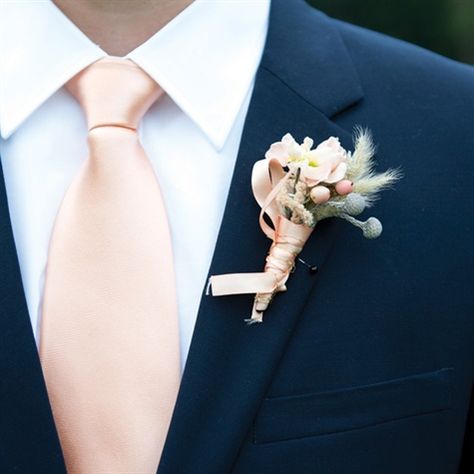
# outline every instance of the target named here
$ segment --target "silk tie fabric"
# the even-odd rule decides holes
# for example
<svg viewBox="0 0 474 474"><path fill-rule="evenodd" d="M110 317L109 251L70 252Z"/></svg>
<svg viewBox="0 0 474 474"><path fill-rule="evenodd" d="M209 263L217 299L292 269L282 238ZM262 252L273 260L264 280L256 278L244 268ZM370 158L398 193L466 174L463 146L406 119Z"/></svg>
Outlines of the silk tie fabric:
<svg viewBox="0 0 474 474"><path fill-rule="evenodd" d="M50 243L43 301L39 352L52 409L68 472L85 474L106 473L156 473L180 383L178 313L171 240L167 216L159 185L151 165L138 139L137 128L142 116L164 91L140 68L129 59L106 57L87 67L67 83L66 87L83 108L87 120L89 155L66 193L57 216Z"/></svg>

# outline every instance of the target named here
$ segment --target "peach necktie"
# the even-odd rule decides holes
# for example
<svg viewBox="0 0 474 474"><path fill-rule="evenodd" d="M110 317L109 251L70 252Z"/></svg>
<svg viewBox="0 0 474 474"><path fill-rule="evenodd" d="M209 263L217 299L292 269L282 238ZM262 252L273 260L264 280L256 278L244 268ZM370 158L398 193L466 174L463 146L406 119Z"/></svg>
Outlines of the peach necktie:
<svg viewBox="0 0 474 474"><path fill-rule="evenodd" d="M127 59L106 57L86 68L67 83L66 87L81 105L87 118L89 155L66 193L55 222L50 244L43 302L39 352L53 413L64 455L68 472L85 474L108 473L156 473L180 382L179 343L176 293L171 241L167 217L159 186L150 162L138 140L137 126L145 112L164 92L142 69Z"/></svg>

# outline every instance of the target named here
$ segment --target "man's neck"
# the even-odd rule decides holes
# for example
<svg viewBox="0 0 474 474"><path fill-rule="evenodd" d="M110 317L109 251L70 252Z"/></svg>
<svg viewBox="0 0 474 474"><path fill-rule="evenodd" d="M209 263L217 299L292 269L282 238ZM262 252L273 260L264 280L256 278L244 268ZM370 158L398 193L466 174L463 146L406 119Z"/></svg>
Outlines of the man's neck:
<svg viewBox="0 0 474 474"><path fill-rule="evenodd" d="M53 1L69 19L94 42L100 46L107 54L115 56L124 56L144 42L164 26L194 0L57 0Z"/></svg>

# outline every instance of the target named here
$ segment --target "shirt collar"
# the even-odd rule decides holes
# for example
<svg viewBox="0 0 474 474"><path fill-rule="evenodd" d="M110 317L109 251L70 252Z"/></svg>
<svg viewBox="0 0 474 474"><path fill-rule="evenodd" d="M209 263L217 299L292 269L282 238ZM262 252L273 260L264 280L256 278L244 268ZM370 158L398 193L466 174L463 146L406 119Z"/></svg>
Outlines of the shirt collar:
<svg viewBox="0 0 474 474"><path fill-rule="evenodd" d="M217 149L223 146L251 85L262 55L267 29L270 0L239 1L196 0L153 36L126 56L134 61L156 80L171 98L197 125ZM72 77L85 67L107 54L83 33L51 2L14 2L2 2L0 20L0 132L6 140L43 103Z"/></svg>

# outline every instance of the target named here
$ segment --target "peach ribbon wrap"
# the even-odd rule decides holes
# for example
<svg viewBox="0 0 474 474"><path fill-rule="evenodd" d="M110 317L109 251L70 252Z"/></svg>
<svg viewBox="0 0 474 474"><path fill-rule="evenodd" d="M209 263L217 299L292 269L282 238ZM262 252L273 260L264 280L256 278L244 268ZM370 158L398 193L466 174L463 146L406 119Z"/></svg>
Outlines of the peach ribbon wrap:
<svg viewBox="0 0 474 474"><path fill-rule="evenodd" d="M303 225L294 223L282 216L275 201L280 190L284 187L290 176L276 159L263 159L255 163L252 172L252 188L254 196L261 208L259 223L262 230L272 242L263 272L222 274L211 276L208 284L207 295L212 288L212 296L255 293L251 317L244 321L250 323L263 322L263 313L267 309L275 294L286 290L286 282L295 264L295 260L314 229ZM273 227L268 224L264 218L265 214L270 218Z"/></svg>

